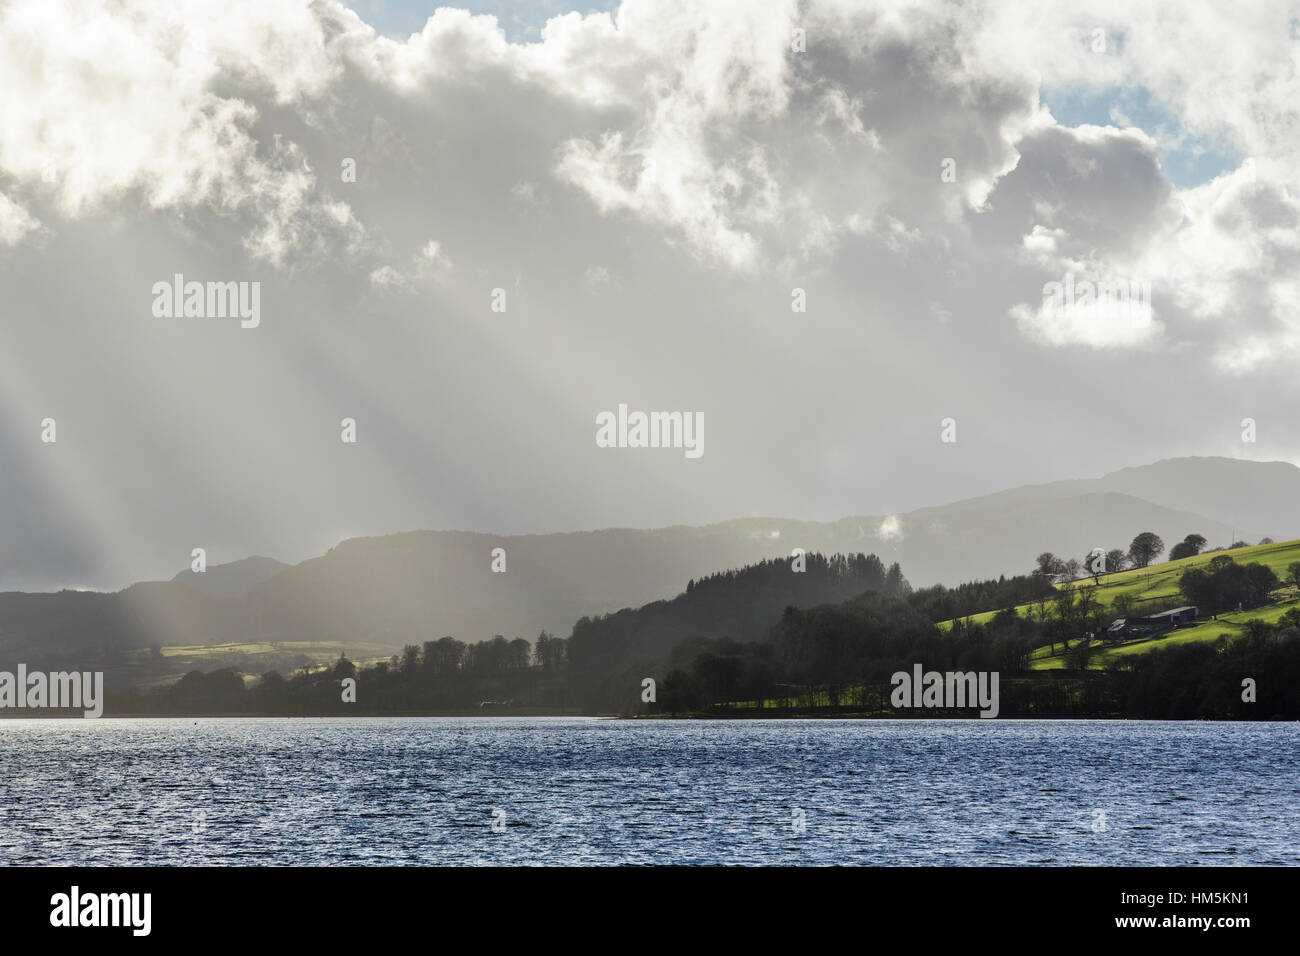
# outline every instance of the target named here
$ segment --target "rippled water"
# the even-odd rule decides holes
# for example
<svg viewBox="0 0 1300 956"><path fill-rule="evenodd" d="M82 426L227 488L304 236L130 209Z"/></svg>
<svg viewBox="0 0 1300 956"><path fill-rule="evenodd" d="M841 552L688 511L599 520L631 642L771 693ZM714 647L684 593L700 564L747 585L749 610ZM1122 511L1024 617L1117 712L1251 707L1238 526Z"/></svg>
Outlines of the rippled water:
<svg viewBox="0 0 1300 956"><path fill-rule="evenodd" d="M759 864L1300 864L1300 724L1231 723L938 721L624 721L585 719L368 719L177 719L0 721L0 862L47 864L447 864L696 863Z"/></svg>

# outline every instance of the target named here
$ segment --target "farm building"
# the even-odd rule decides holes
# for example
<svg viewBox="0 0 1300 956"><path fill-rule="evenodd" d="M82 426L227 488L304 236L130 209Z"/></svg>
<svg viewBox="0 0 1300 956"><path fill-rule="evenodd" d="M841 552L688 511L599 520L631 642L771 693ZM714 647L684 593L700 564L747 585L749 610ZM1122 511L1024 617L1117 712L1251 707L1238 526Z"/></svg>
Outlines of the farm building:
<svg viewBox="0 0 1300 956"><path fill-rule="evenodd" d="M1111 638L1154 635L1181 626L1193 623L1199 616L1199 608L1192 606L1184 606L1144 617L1133 617L1118 619L1110 624L1106 630L1105 635Z"/></svg>

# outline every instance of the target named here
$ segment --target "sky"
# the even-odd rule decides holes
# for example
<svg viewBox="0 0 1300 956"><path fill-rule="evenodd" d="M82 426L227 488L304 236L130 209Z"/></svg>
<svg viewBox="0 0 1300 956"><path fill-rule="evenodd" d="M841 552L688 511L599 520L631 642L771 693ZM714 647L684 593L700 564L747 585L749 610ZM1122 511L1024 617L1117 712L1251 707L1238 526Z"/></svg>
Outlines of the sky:
<svg viewBox="0 0 1300 956"><path fill-rule="evenodd" d="M6 0L0 17L0 590L120 586L181 571L199 546L214 564L258 553L298 562L351 537L425 528L521 533L705 523L756 514L829 521L850 514L886 515L1033 482L1086 476L1184 454L1300 461L1300 202L1300 8L1295 4L972 3L629 0L606 8L500 1L463 9L392 2L186 0L173 4ZM703 416L704 449L599 447L596 416L619 407ZM156 289L183 282L259 284L258 321L170 314ZM1130 299L1091 304L1082 290L1122 281Z"/></svg>

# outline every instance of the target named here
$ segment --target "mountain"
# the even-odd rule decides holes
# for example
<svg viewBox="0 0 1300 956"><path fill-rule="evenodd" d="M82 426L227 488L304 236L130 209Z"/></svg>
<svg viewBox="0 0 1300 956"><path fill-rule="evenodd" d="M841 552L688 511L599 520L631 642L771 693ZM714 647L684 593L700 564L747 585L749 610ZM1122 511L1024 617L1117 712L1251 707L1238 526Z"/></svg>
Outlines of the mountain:
<svg viewBox="0 0 1300 956"><path fill-rule="evenodd" d="M900 515L855 516L828 523L754 517L705 526L508 536L460 531L420 531L344 541L326 554L287 568L257 557L108 595L0 595L0 652L13 648L120 647L231 642L369 642L396 648L448 635L470 643L500 635L533 638L543 629L567 637L578 619L669 598L682 592L690 580L774 558L788 559L793 548L825 554L875 553L887 565L897 561L913 585L946 584L1027 572L1041 551L1082 559L1092 548L1125 548L1139 531L1155 531L1170 546L1192 531L1208 538L1210 548L1243 539L1300 537L1300 468L1287 464L1184 457L1115 472L1100 478L1029 486ZM506 573L490 570L495 547L506 550Z"/></svg>
<svg viewBox="0 0 1300 956"><path fill-rule="evenodd" d="M1036 555L1045 550L1081 559L1094 547L1126 548L1136 533L1152 529L1170 544L1195 531L1214 544L1230 544L1234 527L1196 513L1172 509L1115 491L1063 497L1003 496L974 507L964 502L898 516L861 516L823 523L779 519L739 519L710 526L505 537L463 532L416 532L346 541L326 555L299 564L249 592L250 611L265 628L260 637L267 640L314 639L403 644L449 635L472 642L499 635L533 637L542 629L566 636L577 618L638 606L680 593L690 579L791 554L794 548L823 553L876 553L885 563L899 562L912 584L947 583L1029 571ZM496 546L506 550L506 573L490 572L490 554ZM1237 535L1255 533L1237 526Z"/></svg>
<svg viewBox="0 0 1300 956"><path fill-rule="evenodd" d="M1115 492L1161 504L1166 508L1208 516L1237 529L1250 529L1279 541L1300 536L1300 469L1286 461L1260 462L1219 457L1185 457L1162 460L1150 465L1122 469L1094 479L1077 479L1022 487L959 502L946 508L982 508L997 502L1023 503L1033 500L1055 500L1093 493Z"/></svg>
<svg viewBox="0 0 1300 956"><path fill-rule="evenodd" d="M23 661L31 665L67 657L75 667L87 659L109 659L122 649L174 644L212 644L241 640L248 621L238 598L209 595L172 582L142 582L115 593L64 591L51 594L27 594L20 592L0 593L0 661L7 664Z"/></svg>
<svg viewBox="0 0 1300 956"><path fill-rule="evenodd" d="M209 567L201 573L187 569L174 576L171 580L207 594L226 596L235 596L245 594L251 589L291 566L271 558L260 556L253 556L236 561Z"/></svg>
<svg viewBox="0 0 1300 956"><path fill-rule="evenodd" d="M1154 531L1170 546L1192 532L1201 534L1214 546L1232 544L1233 533L1257 541L1260 535L1192 512L1171 509L1133 496L1115 492L1093 492L1064 497L1038 497L1036 493L1024 497L998 496L976 507L965 501L946 507L922 509L899 517L891 529L898 537L892 547L878 552L884 560L899 560L912 583L944 583L951 586L974 578L1028 572L1040 551L1051 551L1065 559L1082 559L1095 548L1126 550L1134 536L1142 531Z"/></svg>
<svg viewBox="0 0 1300 956"><path fill-rule="evenodd" d="M1164 460L1142 468L1128 468L1109 474L1098 480L1105 488L1163 504L1170 508L1209 515L1239 528L1249 528L1278 540L1290 540L1300 535L1300 469L1287 462L1255 462L1224 458L1181 458Z"/></svg>

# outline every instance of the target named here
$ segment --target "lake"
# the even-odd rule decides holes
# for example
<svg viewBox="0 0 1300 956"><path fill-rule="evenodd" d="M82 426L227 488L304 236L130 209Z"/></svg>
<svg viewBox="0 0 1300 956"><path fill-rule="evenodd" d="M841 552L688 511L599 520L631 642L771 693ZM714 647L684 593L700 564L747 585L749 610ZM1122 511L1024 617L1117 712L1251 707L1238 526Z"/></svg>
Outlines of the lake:
<svg viewBox="0 0 1300 956"><path fill-rule="evenodd" d="M632 721L574 718L442 718L202 719L0 720L0 864L362 865L407 864L794 864L1045 865L1300 864L1300 725L1293 723L954 720Z"/></svg>

